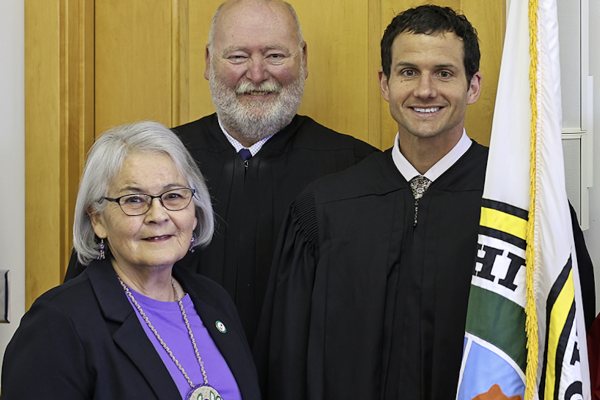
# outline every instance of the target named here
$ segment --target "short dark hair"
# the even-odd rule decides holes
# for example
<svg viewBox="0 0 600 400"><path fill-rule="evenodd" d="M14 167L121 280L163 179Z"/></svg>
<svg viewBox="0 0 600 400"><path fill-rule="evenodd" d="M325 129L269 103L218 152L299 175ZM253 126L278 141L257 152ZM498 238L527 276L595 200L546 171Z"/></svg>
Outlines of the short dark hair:
<svg viewBox="0 0 600 400"><path fill-rule="evenodd" d="M463 14L457 14L452 8L433 5L423 5L403 11L396 16L387 27L381 41L381 54L383 71L386 77L390 78L392 58L392 45L397 36L405 32L416 34L424 34L431 35L448 32L453 32L463 41L464 55L463 60L468 84L476 72L479 71L480 53L477 33L475 29Z"/></svg>

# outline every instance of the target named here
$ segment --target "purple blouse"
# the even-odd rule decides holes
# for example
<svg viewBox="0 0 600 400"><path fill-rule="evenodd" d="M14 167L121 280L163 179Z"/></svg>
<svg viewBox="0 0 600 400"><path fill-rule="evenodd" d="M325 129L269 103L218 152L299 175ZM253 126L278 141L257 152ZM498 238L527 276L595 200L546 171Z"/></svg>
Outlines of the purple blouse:
<svg viewBox="0 0 600 400"><path fill-rule="evenodd" d="M197 359L185 324L177 302L164 302L152 299L129 289L154 327L186 372L195 386L204 382L199 363ZM182 300L186 314L208 378L208 384L216 389L224 400L243 400L236 381L230 369L196 311L190 298L187 293ZM128 297L142 326L177 386L183 400L191 389L190 385L139 313L135 306Z"/></svg>

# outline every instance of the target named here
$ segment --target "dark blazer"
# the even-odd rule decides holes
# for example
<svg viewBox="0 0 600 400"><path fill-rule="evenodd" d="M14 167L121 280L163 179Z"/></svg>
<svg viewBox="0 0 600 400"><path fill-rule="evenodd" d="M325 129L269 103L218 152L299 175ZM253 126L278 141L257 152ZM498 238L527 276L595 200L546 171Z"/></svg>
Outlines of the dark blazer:
<svg viewBox="0 0 600 400"><path fill-rule="evenodd" d="M38 298L23 318L19 327L6 350L2 370L2 400L21 399L59 399L63 400L76 399L150 399L171 400L181 398L176 385L143 329L121 286L109 261L93 261L79 277L49 291ZM220 286L208 279L175 266L172 273L190 296L197 311L228 364L236 380L244 400L260 400L255 368L250 351L234 305L228 294ZM214 325L217 320L222 321L228 330L221 334Z"/></svg>

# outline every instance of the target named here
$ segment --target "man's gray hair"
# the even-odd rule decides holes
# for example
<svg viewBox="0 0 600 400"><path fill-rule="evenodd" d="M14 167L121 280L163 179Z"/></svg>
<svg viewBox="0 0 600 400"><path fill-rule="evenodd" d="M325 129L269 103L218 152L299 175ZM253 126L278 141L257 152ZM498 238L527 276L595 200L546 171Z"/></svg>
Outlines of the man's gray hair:
<svg viewBox="0 0 600 400"><path fill-rule="evenodd" d="M296 28L296 33L298 40L298 44L301 49L303 48L304 40L302 31L298 17L292 5L284 1L283 2L289 10L295 22ZM212 19L210 31L209 36L209 49L212 58L212 53L214 41L215 31L215 27L218 16L222 8L226 3L226 2L219 5ZM273 3L275 0L262 0L266 3Z"/></svg>
<svg viewBox="0 0 600 400"><path fill-rule="evenodd" d="M212 237L214 228L214 217L209 194L203 177L197 165L178 137L161 123L147 121L116 127L104 133L94 144L89 152L80 184L76 203L73 230L73 242L80 264L87 265L99 255L98 243L92 226L90 214L103 213L107 201L98 202L103 196L107 196L109 187L120 172L127 156L142 153L168 155L174 163L178 171L185 179L189 187L195 189L194 201L198 223L194 233L197 239L194 245L204 245L209 243ZM128 218L124 213L122 218Z"/></svg>

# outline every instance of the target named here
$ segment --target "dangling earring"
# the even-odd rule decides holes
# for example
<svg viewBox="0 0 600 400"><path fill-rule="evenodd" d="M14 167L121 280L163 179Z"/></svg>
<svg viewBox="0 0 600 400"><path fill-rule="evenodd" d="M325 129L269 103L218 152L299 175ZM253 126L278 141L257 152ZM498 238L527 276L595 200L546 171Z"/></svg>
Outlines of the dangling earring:
<svg viewBox="0 0 600 400"><path fill-rule="evenodd" d="M99 254L97 258L97 260L104 260L105 258L105 246L104 241L102 238L99 244Z"/></svg>
<svg viewBox="0 0 600 400"><path fill-rule="evenodd" d="M191 243L189 248L189 252L193 253L195 252L194 247L194 246L196 239L194 234L193 234L191 239Z"/></svg>

